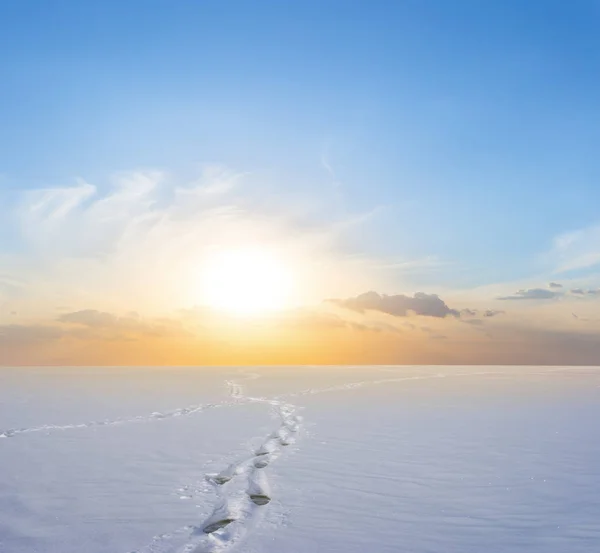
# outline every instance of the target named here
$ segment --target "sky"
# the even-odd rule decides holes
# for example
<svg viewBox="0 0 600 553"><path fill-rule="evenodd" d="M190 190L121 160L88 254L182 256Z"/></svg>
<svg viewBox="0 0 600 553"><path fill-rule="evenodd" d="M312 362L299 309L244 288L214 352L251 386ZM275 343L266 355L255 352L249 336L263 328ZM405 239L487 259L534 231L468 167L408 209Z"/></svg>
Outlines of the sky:
<svg viewBox="0 0 600 553"><path fill-rule="evenodd" d="M600 353L600 159L594 150L600 139L600 5L596 0L460 1L306 0L299 2L222 0L138 1L10 0L0 3L0 364L74 365L383 363L598 364Z"/></svg>

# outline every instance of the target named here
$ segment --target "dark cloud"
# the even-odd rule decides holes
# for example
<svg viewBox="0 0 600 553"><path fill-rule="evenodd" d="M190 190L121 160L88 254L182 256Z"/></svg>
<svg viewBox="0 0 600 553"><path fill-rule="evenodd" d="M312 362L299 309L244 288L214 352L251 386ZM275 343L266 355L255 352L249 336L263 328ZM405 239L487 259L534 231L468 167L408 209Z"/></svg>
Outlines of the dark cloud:
<svg viewBox="0 0 600 553"><path fill-rule="evenodd" d="M503 314L506 312L502 310L486 310L483 312L483 316L486 317L492 317Z"/></svg>
<svg viewBox="0 0 600 553"><path fill-rule="evenodd" d="M547 289L537 288L532 289L524 289L520 290L513 295L501 297L497 298L500 300L539 300L550 299L558 297L560 294L559 292L555 292Z"/></svg>
<svg viewBox="0 0 600 553"><path fill-rule="evenodd" d="M412 313L419 315L442 318L449 315L457 317L461 314L456 310L449 308L444 301L439 298L436 294L428 294L420 292L415 293L413 297L402 295L381 295L374 291L370 291L353 298L343 299L334 299L329 301L339 306L359 312L363 312L368 310L381 312L398 317L405 317Z"/></svg>
<svg viewBox="0 0 600 553"><path fill-rule="evenodd" d="M581 288L570 289L570 293L574 295L581 296L591 296L600 295L600 289L591 289L585 290Z"/></svg>
<svg viewBox="0 0 600 553"><path fill-rule="evenodd" d="M479 315L489 318L506 313L502 310L494 310L490 309L484 310L480 312L476 310L470 309L462 309L460 312L461 317L475 317Z"/></svg>
<svg viewBox="0 0 600 553"><path fill-rule="evenodd" d="M497 298L501 300L542 300L563 297L567 292L571 295L580 297L589 296L600 295L600 289L584 289L580 287L571 289L564 292L561 290L563 286L557 283L552 282L548 285L551 289L540 288L522 289L512 295Z"/></svg>

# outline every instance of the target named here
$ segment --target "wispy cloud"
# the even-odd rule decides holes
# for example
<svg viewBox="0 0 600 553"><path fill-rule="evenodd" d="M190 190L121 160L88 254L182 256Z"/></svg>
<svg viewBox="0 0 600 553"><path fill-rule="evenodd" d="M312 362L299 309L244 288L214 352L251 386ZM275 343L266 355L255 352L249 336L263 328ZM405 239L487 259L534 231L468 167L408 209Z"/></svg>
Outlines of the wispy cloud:
<svg viewBox="0 0 600 553"><path fill-rule="evenodd" d="M100 339L133 339L138 336L163 338L177 336L185 336L189 334L180 320L171 318L145 318L136 313L120 316L111 313L90 309L63 314L56 319L62 324L63 331L66 332L65 327L74 335L80 337Z"/></svg>
<svg viewBox="0 0 600 553"><path fill-rule="evenodd" d="M320 160L321 165L325 170L331 180L333 185L337 187L341 184L335 171L332 165L330 153L330 147L328 143L322 148Z"/></svg>
<svg viewBox="0 0 600 553"><path fill-rule="evenodd" d="M560 296L561 294L557 292L551 290L540 288L533 288L531 289L523 289L518 291L514 294L507 296L502 296L497 299L501 300L541 300L552 299Z"/></svg>
<svg viewBox="0 0 600 553"><path fill-rule="evenodd" d="M435 256L426 256L420 258L396 261L383 262L380 266L385 269L401 272L420 272L424 270L438 269L449 265L449 263L440 259Z"/></svg>
<svg viewBox="0 0 600 553"><path fill-rule="evenodd" d="M555 273L560 273L591 268L600 265L600 225L593 225L585 228L565 233L555 238L552 249L547 256L553 265Z"/></svg>
<svg viewBox="0 0 600 553"><path fill-rule="evenodd" d="M10 270L0 276L0 300L16 296L15 282L19 283L22 301L29 303L28 311L48 311L65 304L78 308L165 310L201 302L200 281L204 263L217 248L237 248L259 244L277 252L303 287L298 293L299 301L318 301L327 294L327 289L339 289L341 283L351 293L363 287L363 279L378 284L378 274L384 274L379 262L360 251L352 251L349 237L374 221L379 211L333 215L326 205L318 205L313 216L308 208L299 216L297 203L284 195L273 195L257 178L216 165L205 166L199 178L181 184L170 175L157 171L122 172L114 176L107 187L79 180L72 186L33 190L23 194L13 220L17 226L8 230L20 233L22 247L4 266ZM11 305L5 309L23 311L23 305ZM5 218L0 224L4 227L9 224Z"/></svg>

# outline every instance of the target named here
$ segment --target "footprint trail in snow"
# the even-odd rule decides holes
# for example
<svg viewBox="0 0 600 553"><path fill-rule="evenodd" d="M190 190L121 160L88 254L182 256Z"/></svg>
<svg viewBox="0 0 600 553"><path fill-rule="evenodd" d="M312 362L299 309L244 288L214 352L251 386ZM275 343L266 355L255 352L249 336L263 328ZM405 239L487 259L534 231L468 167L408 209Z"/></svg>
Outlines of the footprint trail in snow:
<svg viewBox="0 0 600 553"><path fill-rule="evenodd" d="M60 425L56 424L48 424L30 427L0 429L0 438L10 438L20 435L41 432L48 434L54 431L59 431L136 423L152 422L167 419L192 415L215 408L235 406L245 403L254 402L270 403L268 398L252 398L244 396L242 387L238 382L227 381L232 400L213 403L194 405L163 412L155 412L145 415L140 415L127 418L110 419ZM367 380L335 385L323 388L312 388L296 392L292 392L276 396L273 401L277 402L295 397L356 389L366 386L407 381L413 381L452 377L463 377L487 375L501 375L507 373L503 371L488 371L457 373L452 371L447 373L426 374L374 380ZM574 368L564 367L551 368L528 374L548 375L552 373L568 372ZM399 371L401 367L384 367L379 370L394 373ZM244 376L247 381L262 377L257 373L249 373ZM581 366L579 370L585 370Z"/></svg>
<svg viewBox="0 0 600 553"><path fill-rule="evenodd" d="M133 423L141 423L150 422L179 417L189 416L212 409L223 407L232 406L238 404L242 398L236 398L235 400L216 403L211 403L194 405L162 412L154 412L147 415L140 415L128 418L124 418L110 419L60 425L54 424L48 424L37 426L0 430L0 438L11 438L19 435L40 432L49 433L55 431L60 431L98 427L105 426L114 426Z"/></svg>
<svg viewBox="0 0 600 553"><path fill-rule="evenodd" d="M181 529L171 534L165 534L162 545L156 542L137 553L212 553L226 550L241 542L263 516L265 507L273 500L268 475L268 468L281 454L284 448L294 443L302 422L295 406L281 400L246 396L240 381L226 381L230 394L234 400L240 401L266 404L277 414L280 420L279 426L265 438L256 450L246 457L226 467L218 473L205 475L207 482L213 487L216 499L214 507L208 517L198 525ZM258 378L260 375L246 375L246 379Z"/></svg>

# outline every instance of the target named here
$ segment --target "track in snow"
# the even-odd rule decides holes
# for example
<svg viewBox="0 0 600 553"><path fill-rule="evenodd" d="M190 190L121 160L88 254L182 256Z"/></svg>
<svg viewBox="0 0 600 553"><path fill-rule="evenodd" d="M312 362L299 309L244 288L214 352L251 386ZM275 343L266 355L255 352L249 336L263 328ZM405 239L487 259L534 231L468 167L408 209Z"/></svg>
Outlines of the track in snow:
<svg viewBox="0 0 600 553"><path fill-rule="evenodd" d="M187 526L172 533L159 536L148 546L134 553L214 553L227 550L240 543L258 522L263 514L265 506L271 502L272 496L268 476L268 466L281 455L283 448L294 443L303 419L296 413L297 406L275 399L245 396L242 385L235 381L226 381L230 394L234 399L266 404L277 414L280 420L279 426L265 438L260 446L246 457L229 465L218 473L207 474L205 478L215 491L215 504L209 516L198 525ZM255 378L260 375L246 375L246 378Z"/></svg>
<svg viewBox="0 0 600 553"><path fill-rule="evenodd" d="M259 401L266 402L271 401L266 398L252 398L244 396L242 392L243 388L238 382L227 381L232 400L222 402L194 405L163 412L155 412L145 415L140 415L128 418L110 419L61 425L49 424L31 427L0 429L0 438L11 438L19 435L40 432L50 433L55 431L59 431L136 423L151 422L178 417L194 415L210 409L239 405L239 404ZM423 375L417 375L384 379L360 381L321 388L311 388L300 391L283 394L273 397L274 402L301 396L348 390L364 387L364 386L415 380L423 380L452 377L464 377L482 375L498 375L509 374L504 371L483 371L479 372L452 373L454 372ZM559 367L536 372L527 372L528 376L535 374L541 375L572 370L598 370L594 367ZM245 380L251 380L262 377L257 373L245 373ZM389 372L395 372L403 368L382 367L377 370Z"/></svg>
<svg viewBox="0 0 600 553"><path fill-rule="evenodd" d="M265 507L272 500L268 478L268 467L281 453L283 448L294 442L303 418L296 415L297 407L287 402L288 398L355 389L370 385L452 377L507 374L501 371L480 371L463 373L442 373L406 376L353 382L323 388L309 389L280 395L272 398L246 396L240 379L226 381L230 396L237 401L263 403L269 405L280 417L281 423L252 454L226 467L218 473L206 475L206 479L214 489L216 498L215 504L209 516L199 524L187 526L169 534L163 534L155 538L151 545L132 553L215 553L228 550L241 543L261 518ZM245 380L260 378L256 373L245 374ZM385 372L396 372L390 368L381 368Z"/></svg>
<svg viewBox="0 0 600 553"><path fill-rule="evenodd" d="M261 445L247 456L228 466L218 473L206 475L206 481L215 493L215 501L209 516L195 524L155 537L151 544L134 553L216 553L229 550L243 541L261 519L272 498L269 480L269 465L278 458L287 445L294 444L303 419L297 414L298 407L288 402L292 398L339 391L352 390L372 385L443 378L494 375L519 376L518 372L497 371L457 372L447 370L442 372L357 381L321 388L312 388L278 395L270 398L247 396L242 381L260 378L260 374L248 373L234 381L226 381L230 398L222 402L203 404L128 418L63 425L46 425L0 431L0 437L8 438L28 433L75 429L154 421L197 414L209 409L253 403L262 403L270 407L280 418L280 423L263 441ZM523 370L524 375L543 375L572 370L566 367L531 371ZM395 373L403 368L381 367L381 371Z"/></svg>
<svg viewBox="0 0 600 553"><path fill-rule="evenodd" d="M215 403L201 404L185 407L163 412L154 412L147 415L140 415L128 418L109 419L97 421L93 421L61 425L53 424L49 424L31 427L15 428L0 430L0 438L11 438L19 435L40 432L49 433L55 431L60 431L107 426L115 426L125 424L150 422L178 417L193 415L207 410L235 405L239 404L242 400L239 399Z"/></svg>

